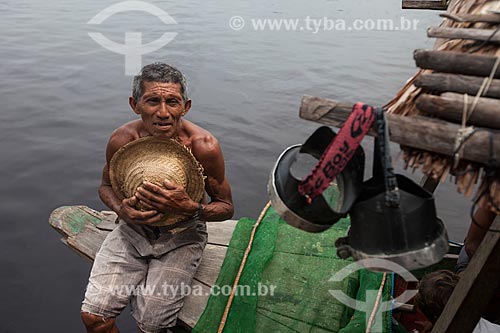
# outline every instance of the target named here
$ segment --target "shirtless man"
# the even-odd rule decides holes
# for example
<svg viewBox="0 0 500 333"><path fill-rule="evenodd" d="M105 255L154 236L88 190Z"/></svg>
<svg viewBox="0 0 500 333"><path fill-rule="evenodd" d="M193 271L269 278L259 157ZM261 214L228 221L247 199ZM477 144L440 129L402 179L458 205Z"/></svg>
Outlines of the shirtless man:
<svg viewBox="0 0 500 333"><path fill-rule="evenodd" d="M189 284L201 259L207 235L204 221L221 221L233 217L233 207L230 186L225 176L224 159L217 140L211 133L183 118L192 105L187 96L186 79L179 70L162 63L155 63L144 67L139 75L134 78L133 96L128 99L131 109L142 118L128 123L113 131L106 150L106 162L99 191L100 198L107 206L118 214L122 221L108 236L96 256L82 306L81 316L88 332L117 333L115 319L130 301L133 316L137 322L140 332L149 333L165 332L168 327L175 326L177 314L184 302L180 286ZM202 164L206 176L205 189L211 201L200 204L192 201L182 186L165 181L165 189L147 182L139 188L133 197L119 201L111 186L109 172L110 161L115 152L127 143L146 136L155 136L173 138L189 148L197 160ZM165 211L183 215L188 220L196 220L188 227L181 227L165 230L150 225L161 220ZM150 210L140 211L135 208L139 202Z"/></svg>

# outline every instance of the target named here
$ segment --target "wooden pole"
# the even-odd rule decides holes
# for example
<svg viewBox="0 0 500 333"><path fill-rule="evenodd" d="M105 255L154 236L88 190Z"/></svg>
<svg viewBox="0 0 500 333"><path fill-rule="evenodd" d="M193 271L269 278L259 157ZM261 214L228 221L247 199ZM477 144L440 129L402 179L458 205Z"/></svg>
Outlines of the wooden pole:
<svg viewBox="0 0 500 333"><path fill-rule="evenodd" d="M432 333L443 333L472 332L482 314L485 310L500 285L500 233L490 231L485 236L480 245L460 279L445 307L443 312L434 326ZM490 227L494 230L500 230L500 216L497 216Z"/></svg>
<svg viewBox="0 0 500 333"><path fill-rule="evenodd" d="M423 74L417 77L413 83L417 87L426 89L428 91L439 92L454 92L472 95L476 96L484 80L482 77L478 77L454 74L449 74L433 73L431 74ZM500 80L496 79L491 82L489 89L484 94L485 97L489 97L500 98Z"/></svg>
<svg viewBox="0 0 500 333"><path fill-rule="evenodd" d="M464 39L480 41L485 41L499 43L500 41L500 35L496 29L484 29L462 28L452 28L430 27L427 31L428 37L444 38L453 39Z"/></svg>
<svg viewBox="0 0 500 333"><path fill-rule="evenodd" d="M461 126L438 120L421 117L408 117L391 114L387 114L390 130L390 136L391 140L402 145L437 153L449 156L453 156L456 136ZM353 103L341 103L334 100L324 99L319 97L303 96L300 109L300 118L315 121L327 125L337 127L342 127L352 110ZM500 156L500 134L495 132L478 131L467 140L463 145L463 150L461 156L463 159L485 164L489 161L490 157L489 133L492 133L494 143L493 152L495 156ZM497 158L496 166L500 166L500 158ZM374 131L370 131L369 134L374 136Z"/></svg>
<svg viewBox="0 0 500 333"><path fill-rule="evenodd" d="M440 96L421 94L416 101L416 105L418 109L425 113L432 114L442 119L448 120L460 124L462 121L462 116L464 108L464 95L455 93L444 93ZM500 100L481 97L472 113L471 113L467 124L496 129L500 129L500 119L499 114L500 104ZM471 110L475 96L468 96L467 110Z"/></svg>
<svg viewBox="0 0 500 333"><path fill-rule="evenodd" d="M447 5L446 1L437 0L433 1L413 0L403 0L402 3L402 9L418 9L439 10L445 10L447 9Z"/></svg>
<svg viewBox="0 0 500 333"><path fill-rule="evenodd" d="M494 14L462 14L456 15L449 13L443 13L445 14L441 14L438 16L443 17L452 20L456 22L477 22L492 23L496 24L500 23L500 15Z"/></svg>
<svg viewBox="0 0 500 333"><path fill-rule="evenodd" d="M441 51L417 49L414 53L414 58L418 67L425 69L430 69L439 72L452 73L485 77L490 75L496 60L496 57L492 56L467 54L458 52L448 51ZM500 66L493 77L500 78Z"/></svg>

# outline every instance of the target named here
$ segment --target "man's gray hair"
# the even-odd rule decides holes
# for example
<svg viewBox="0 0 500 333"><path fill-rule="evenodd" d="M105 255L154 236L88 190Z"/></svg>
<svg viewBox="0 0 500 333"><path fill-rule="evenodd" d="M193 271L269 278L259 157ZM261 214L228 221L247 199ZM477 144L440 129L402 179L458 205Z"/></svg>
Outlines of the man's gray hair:
<svg viewBox="0 0 500 333"><path fill-rule="evenodd" d="M144 66L139 74L134 77L133 87L133 91L132 95L136 102L138 102L144 93L144 82L178 83L181 87L181 92L184 102L188 101L187 88L187 81L184 75L176 68L161 62L156 62L151 64Z"/></svg>

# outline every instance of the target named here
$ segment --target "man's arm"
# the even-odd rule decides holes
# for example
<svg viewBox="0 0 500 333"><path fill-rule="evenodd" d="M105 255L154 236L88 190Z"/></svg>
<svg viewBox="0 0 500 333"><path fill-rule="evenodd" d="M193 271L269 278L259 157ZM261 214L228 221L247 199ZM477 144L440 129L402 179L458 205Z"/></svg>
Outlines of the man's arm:
<svg viewBox="0 0 500 333"><path fill-rule="evenodd" d="M202 149L198 149L197 157L199 161L204 167L207 178L205 181L205 188L211 199L210 203L203 206L203 212L202 216L204 220L211 221L221 221L229 219L233 216L234 210L230 185L225 175L225 166L223 154L218 142L213 136L209 136L200 141L198 145L203 145ZM193 147L194 150L199 147Z"/></svg>
<svg viewBox="0 0 500 333"><path fill-rule="evenodd" d="M471 259L473 256L491 225L496 216L496 215L487 208L479 207L474 215L474 219L478 225L472 222L471 222L465 241L465 247L467 254Z"/></svg>

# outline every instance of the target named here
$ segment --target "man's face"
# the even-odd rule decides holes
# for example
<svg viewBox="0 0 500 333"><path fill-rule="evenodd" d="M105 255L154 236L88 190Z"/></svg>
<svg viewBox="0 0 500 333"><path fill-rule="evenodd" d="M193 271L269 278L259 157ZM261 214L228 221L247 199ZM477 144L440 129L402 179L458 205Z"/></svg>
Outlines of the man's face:
<svg viewBox="0 0 500 333"><path fill-rule="evenodd" d="M178 133L181 118L189 109L191 104L190 99L185 103L182 97L181 88L180 84L176 83L144 82L144 89L142 97L137 102L131 97L130 104L135 113L141 115L142 120L147 131L154 136L175 137Z"/></svg>

